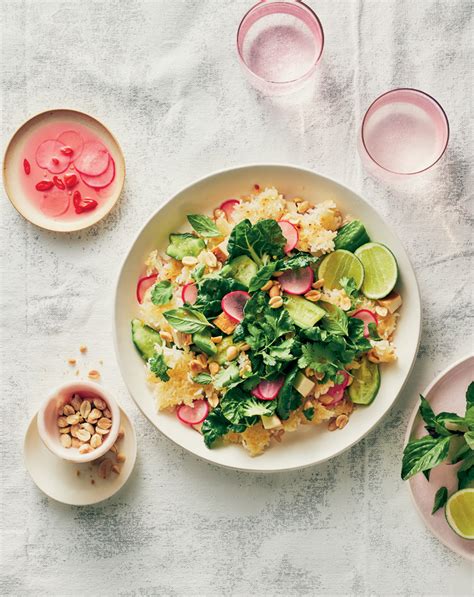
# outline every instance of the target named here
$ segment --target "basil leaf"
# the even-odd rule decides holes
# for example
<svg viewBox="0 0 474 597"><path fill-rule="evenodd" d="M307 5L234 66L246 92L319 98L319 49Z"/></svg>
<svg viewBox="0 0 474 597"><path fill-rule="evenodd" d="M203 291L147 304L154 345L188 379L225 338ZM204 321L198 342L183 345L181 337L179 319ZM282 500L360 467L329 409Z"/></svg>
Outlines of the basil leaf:
<svg viewBox="0 0 474 597"><path fill-rule="evenodd" d="M340 335L348 335L348 318L344 311L337 306L327 302L323 302L321 305L326 312L326 314L321 321L320 326L331 334Z"/></svg>
<svg viewBox="0 0 474 597"><path fill-rule="evenodd" d="M457 432L464 432L469 431L464 417L461 417L455 413L442 412L435 416L435 429L438 433L446 435L446 433Z"/></svg>
<svg viewBox="0 0 474 597"><path fill-rule="evenodd" d="M215 224L208 216L196 214L186 216L188 221L195 231L200 235L207 238L216 237L222 236L222 234L216 226Z"/></svg>
<svg viewBox="0 0 474 597"><path fill-rule="evenodd" d="M474 405L470 406L466 409L465 419L465 423L468 425L469 430L474 431Z"/></svg>
<svg viewBox="0 0 474 597"><path fill-rule="evenodd" d="M158 305L162 305L166 304L171 301L173 294L173 289L172 284L168 280L164 280L155 284L152 289L151 294L151 300L153 304Z"/></svg>
<svg viewBox="0 0 474 597"><path fill-rule="evenodd" d="M473 486L474 482L474 451L470 450L469 453L462 463L457 472L458 481L459 481L458 489L462 489Z"/></svg>
<svg viewBox="0 0 474 597"><path fill-rule="evenodd" d="M409 442L405 448L403 453L402 470L401 476L403 480L407 480L416 474L433 468L442 462L448 454L451 436L434 438L429 435Z"/></svg>
<svg viewBox="0 0 474 597"><path fill-rule="evenodd" d="M465 440L463 436L459 435L454 435L450 447L450 451L454 451L451 457L451 464L455 464L463 460L469 453L470 449Z"/></svg>
<svg viewBox="0 0 474 597"><path fill-rule="evenodd" d="M249 287L249 292L254 292L258 290L268 282L271 278L273 274L276 270L276 266L277 262L273 262L261 268L254 277L250 280Z"/></svg>
<svg viewBox="0 0 474 597"><path fill-rule="evenodd" d="M466 392L466 410L470 407L474 406L474 381L469 384L469 385Z"/></svg>
<svg viewBox="0 0 474 597"><path fill-rule="evenodd" d="M199 384L204 385L208 385L212 383L212 377L209 373L202 372L191 378L193 382Z"/></svg>
<svg viewBox="0 0 474 597"><path fill-rule="evenodd" d="M159 353L155 353L155 355L149 359L148 363L151 371L154 375L166 383L170 378L167 372L170 368L166 363L163 354Z"/></svg>
<svg viewBox="0 0 474 597"><path fill-rule="evenodd" d="M423 420L430 428L434 426L435 414L427 400L420 394L421 403L419 408L419 412Z"/></svg>
<svg viewBox="0 0 474 597"><path fill-rule="evenodd" d="M464 438L466 442L467 445L469 446L470 450L474 450L474 431L469 431L464 434Z"/></svg>
<svg viewBox="0 0 474 597"><path fill-rule="evenodd" d="M202 313L191 308L182 307L177 309L170 310L163 313L169 324L175 329L182 332L191 334L202 331L207 327L212 327L212 325Z"/></svg>
<svg viewBox="0 0 474 597"><path fill-rule="evenodd" d="M448 492L447 488L443 486L439 488L435 495L433 507L431 514L433 515L434 513L446 504L448 496Z"/></svg>

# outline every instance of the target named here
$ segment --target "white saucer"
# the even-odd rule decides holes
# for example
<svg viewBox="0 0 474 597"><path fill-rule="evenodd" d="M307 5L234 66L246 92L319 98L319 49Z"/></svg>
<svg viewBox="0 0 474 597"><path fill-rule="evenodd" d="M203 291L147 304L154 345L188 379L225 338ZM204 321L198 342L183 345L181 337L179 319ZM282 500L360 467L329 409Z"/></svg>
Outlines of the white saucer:
<svg viewBox="0 0 474 597"><path fill-rule="evenodd" d="M132 471L136 460L137 446L135 431L132 422L121 408L121 424L124 428L125 434L123 438L117 442L120 450L126 455L126 461L121 466L120 475L112 472L107 479L103 479L98 476L98 466L92 462L79 464L63 460L54 455L43 443L38 433L36 415L31 420L26 433L24 443L24 461L27 469L38 488L54 500L67 504L80 506L93 504L109 498L119 491L128 479Z"/></svg>

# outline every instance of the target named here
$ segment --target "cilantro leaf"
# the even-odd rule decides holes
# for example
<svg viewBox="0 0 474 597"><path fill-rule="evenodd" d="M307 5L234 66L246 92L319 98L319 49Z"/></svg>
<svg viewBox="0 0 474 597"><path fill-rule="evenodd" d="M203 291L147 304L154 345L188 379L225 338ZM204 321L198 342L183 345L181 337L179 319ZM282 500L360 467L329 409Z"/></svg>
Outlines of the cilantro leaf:
<svg viewBox="0 0 474 597"><path fill-rule="evenodd" d="M316 263L320 259L308 253L302 252L298 252L297 254L290 257L286 257L270 263L262 267L251 280L249 286L249 292L253 292L260 289L264 284L270 280L275 271L283 271L303 268Z"/></svg>
<svg viewBox="0 0 474 597"><path fill-rule="evenodd" d="M209 238L222 236L222 234L219 230L215 224L208 216L196 214L186 216L188 221L193 228L200 236Z"/></svg>
<svg viewBox="0 0 474 597"><path fill-rule="evenodd" d="M277 405L275 400L269 401L263 401L252 397L253 398L249 398L242 403L241 410L242 414L246 417L261 416L270 416L274 414Z"/></svg>
<svg viewBox="0 0 474 597"><path fill-rule="evenodd" d="M235 362L231 362L228 367L220 369L214 378L214 385L218 388L223 388L229 386L237 381L241 381L239 374L239 367Z"/></svg>
<svg viewBox="0 0 474 597"><path fill-rule="evenodd" d="M439 488L435 495L433 507L431 514L433 514L442 507L446 504L448 496L448 492L447 488L443 486Z"/></svg>
<svg viewBox="0 0 474 597"><path fill-rule="evenodd" d="M191 273L191 276L194 281L197 282L203 277L205 270L205 265L203 264L198 264Z"/></svg>
<svg viewBox="0 0 474 597"><path fill-rule="evenodd" d="M166 383L170 378L167 372L170 368L167 364L162 353L155 353L149 360L148 362L150 370L154 375Z"/></svg>
<svg viewBox="0 0 474 597"><path fill-rule="evenodd" d="M278 394L276 401L277 403L276 412L280 419L284 420L288 419L290 412L298 408L301 404L302 400L301 395L294 387L294 382L299 370L297 365L286 375L284 383Z"/></svg>
<svg viewBox="0 0 474 597"><path fill-rule="evenodd" d="M219 407L215 407L208 415L202 424L201 431L205 443L208 448L211 448L215 441L228 433L231 429L232 425L226 418Z"/></svg>
<svg viewBox="0 0 474 597"><path fill-rule="evenodd" d="M252 411L245 406L250 399L253 405L253 399L239 387L234 387L226 392L220 401L220 407L224 416L231 423L235 425L241 425L246 428L256 423L259 419L254 415L247 416L246 412L251 412Z"/></svg>
<svg viewBox="0 0 474 597"><path fill-rule="evenodd" d="M252 259L260 268L274 258L284 257L284 248L286 241L277 222L271 219L261 220L254 225L251 224L250 220L246 219L236 225L231 232L228 242L227 248L229 255L229 261L240 255L246 255Z"/></svg>
<svg viewBox="0 0 474 597"><path fill-rule="evenodd" d="M320 322L321 327L330 333L336 335L348 335L348 318L345 312L337 306L326 302L319 303L327 313Z"/></svg>
<svg viewBox="0 0 474 597"><path fill-rule="evenodd" d="M151 293L151 300L153 304L158 305L163 305L170 302L173 296L173 287L170 281L166 280L156 283L153 287Z"/></svg>
<svg viewBox="0 0 474 597"><path fill-rule="evenodd" d="M302 354L298 361L298 367L301 369L308 367L330 379L332 379L336 377L341 367L336 355L328 346L322 343L309 343L302 346Z"/></svg>

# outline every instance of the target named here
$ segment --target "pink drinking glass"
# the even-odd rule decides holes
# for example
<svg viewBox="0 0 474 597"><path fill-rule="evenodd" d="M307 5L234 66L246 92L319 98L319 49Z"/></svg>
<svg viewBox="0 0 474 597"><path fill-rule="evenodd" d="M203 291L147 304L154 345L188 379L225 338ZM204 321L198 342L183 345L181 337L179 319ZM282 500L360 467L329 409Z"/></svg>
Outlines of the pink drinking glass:
<svg viewBox="0 0 474 597"><path fill-rule="evenodd" d="M240 62L244 71L252 85L264 93L275 95L280 95L296 91L302 87L313 76L322 53L324 44L324 33L320 22L314 11L300 0L261 0L244 15L237 32L237 49Z"/></svg>
<svg viewBox="0 0 474 597"><path fill-rule="evenodd" d="M441 106L434 98L419 90L408 88L399 88L384 93L371 104L364 117L361 128L361 141L362 151L376 166L389 173L397 175L411 175L427 171L438 162L445 152L449 138L449 124L446 114Z"/></svg>

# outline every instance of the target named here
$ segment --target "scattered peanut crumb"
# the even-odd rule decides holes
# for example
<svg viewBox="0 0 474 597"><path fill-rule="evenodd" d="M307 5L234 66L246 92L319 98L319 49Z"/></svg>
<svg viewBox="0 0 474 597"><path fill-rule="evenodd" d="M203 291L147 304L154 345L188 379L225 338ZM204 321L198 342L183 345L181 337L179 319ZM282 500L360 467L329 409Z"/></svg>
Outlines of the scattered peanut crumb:
<svg viewBox="0 0 474 597"><path fill-rule="evenodd" d="M93 484L95 484L95 480L93 479L91 480L91 484L95 485Z"/></svg>
<svg viewBox="0 0 474 597"><path fill-rule="evenodd" d="M76 370L75 375L78 376L79 374L79 370Z"/></svg>
<svg viewBox="0 0 474 597"><path fill-rule="evenodd" d="M81 345L79 349L81 353L85 353L87 350L87 346L83 345Z"/></svg>
<svg viewBox="0 0 474 597"><path fill-rule="evenodd" d="M80 470L76 470L76 476L78 476L79 478L80 474Z"/></svg>
<svg viewBox="0 0 474 597"><path fill-rule="evenodd" d="M68 364L73 365L77 364L76 363L76 359L72 358L68 359Z"/></svg>
<svg viewBox="0 0 474 597"><path fill-rule="evenodd" d="M100 377L100 372L94 369L89 371L88 376L91 379L99 379Z"/></svg>

